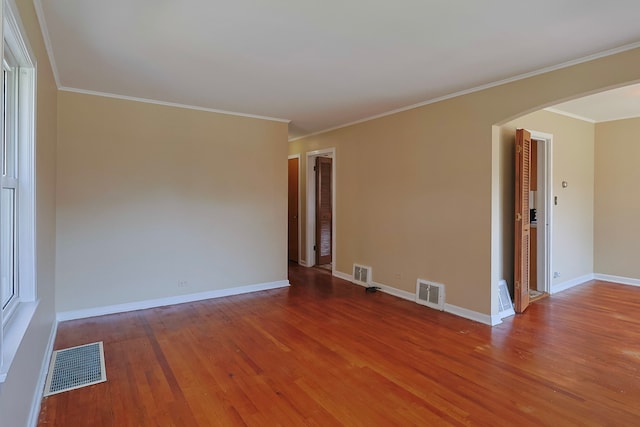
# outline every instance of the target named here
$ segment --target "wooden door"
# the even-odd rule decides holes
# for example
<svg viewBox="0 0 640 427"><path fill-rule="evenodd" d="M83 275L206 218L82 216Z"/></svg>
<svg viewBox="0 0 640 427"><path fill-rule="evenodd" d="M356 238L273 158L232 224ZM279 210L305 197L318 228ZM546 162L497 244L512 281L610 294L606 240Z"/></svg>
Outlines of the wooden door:
<svg viewBox="0 0 640 427"><path fill-rule="evenodd" d="M299 238L299 168L299 158L290 158L288 161L288 259L297 263L299 259L299 248L298 244Z"/></svg>
<svg viewBox="0 0 640 427"><path fill-rule="evenodd" d="M517 129L516 134L515 161L515 228L514 269L514 302L516 313L522 313L529 306L530 237L530 217L529 204L531 137L529 132L523 129Z"/></svg>
<svg viewBox="0 0 640 427"><path fill-rule="evenodd" d="M328 264L332 262L332 159L327 157L316 157L315 173L316 179L316 265Z"/></svg>

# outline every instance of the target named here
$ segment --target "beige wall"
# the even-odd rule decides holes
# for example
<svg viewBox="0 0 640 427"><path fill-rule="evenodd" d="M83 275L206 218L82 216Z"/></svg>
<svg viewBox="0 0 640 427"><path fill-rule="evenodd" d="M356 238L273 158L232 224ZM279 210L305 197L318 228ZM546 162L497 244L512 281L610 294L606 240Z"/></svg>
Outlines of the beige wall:
<svg viewBox="0 0 640 427"><path fill-rule="evenodd" d="M58 311L68 311L286 280L287 125L282 123L67 92L59 92L57 218L57 285L56 300ZM178 288L178 281L187 281L187 288Z"/></svg>
<svg viewBox="0 0 640 427"><path fill-rule="evenodd" d="M640 171L638 160L640 156L640 118L598 123L595 128L595 171L596 181L595 192L596 196L595 211L595 273L640 280L640 267L637 256L640 252L640 199L638 195L638 185L640 181Z"/></svg>
<svg viewBox="0 0 640 427"><path fill-rule="evenodd" d="M552 270L560 273L560 277L553 279L552 286L593 273L593 258L594 242L593 238L594 174L594 124L542 110L522 117L501 126L501 157L503 202L502 211L503 234L502 277L506 279L511 288L513 284L513 254L514 180L514 156L515 128L521 128L553 135L552 167L552 196L558 196L558 206L552 206L553 217ZM567 181L567 188L562 188L561 181Z"/></svg>
<svg viewBox="0 0 640 427"><path fill-rule="evenodd" d="M500 134L494 127L546 106L600 90L640 80L640 48L619 54L407 111L292 142L289 149L290 154L303 153L324 147L336 147L336 218L337 270L349 274L353 262L372 265L374 281L414 293L416 277L445 283L448 304L485 314L498 314L497 284L503 273L504 242L502 219L501 149Z"/></svg>
<svg viewBox="0 0 640 427"><path fill-rule="evenodd" d="M27 37L37 62L36 178L36 226L37 286L38 307L11 367L6 381L0 388L0 424L4 427L21 427L27 424L34 397L39 400L42 391L36 388L55 316L54 298L55 252L55 184L56 120L57 110L56 103L57 91L32 2L28 0L16 0Z"/></svg>

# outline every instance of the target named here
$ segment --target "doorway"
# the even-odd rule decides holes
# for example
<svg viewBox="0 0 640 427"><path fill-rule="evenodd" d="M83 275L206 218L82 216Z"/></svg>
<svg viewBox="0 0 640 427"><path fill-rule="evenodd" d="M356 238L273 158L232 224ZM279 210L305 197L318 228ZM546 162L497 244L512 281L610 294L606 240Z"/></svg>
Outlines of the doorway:
<svg viewBox="0 0 640 427"><path fill-rule="evenodd" d="M329 269L332 263L332 187L331 183L332 173L332 158L320 156L315 159L316 160L314 168L316 180L316 192L315 196L316 212L316 243L315 247L316 253L316 265Z"/></svg>
<svg viewBox="0 0 640 427"><path fill-rule="evenodd" d="M300 176L299 172L300 154L289 156L288 161L288 260L294 262L299 263L300 233L299 218L300 204L299 202Z"/></svg>
<svg viewBox="0 0 640 427"><path fill-rule="evenodd" d="M536 263L534 271L536 283L536 289L546 295L551 293L552 274L551 261L552 246L553 206L552 169L552 149L553 135L536 131L531 131L531 137L536 147L536 191L532 198L536 211L536 225L533 237L536 241L534 254Z"/></svg>
<svg viewBox="0 0 640 427"><path fill-rule="evenodd" d="M551 282L552 202L552 134L518 129L516 139L516 219L514 279L514 299L516 312L523 312L530 303L549 295Z"/></svg>
<svg viewBox="0 0 640 427"><path fill-rule="evenodd" d="M306 266L321 266L333 272L335 268L336 245L335 232L336 227L335 214L335 187L336 163L335 148L318 150L307 153L306 168L307 173L306 222Z"/></svg>

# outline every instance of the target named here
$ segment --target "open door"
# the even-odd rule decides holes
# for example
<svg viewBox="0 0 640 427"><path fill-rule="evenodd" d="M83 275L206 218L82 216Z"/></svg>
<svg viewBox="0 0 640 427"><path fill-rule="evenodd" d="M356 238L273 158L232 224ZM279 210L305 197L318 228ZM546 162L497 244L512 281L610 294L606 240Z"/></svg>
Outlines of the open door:
<svg viewBox="0 0 640 427"><path fill-rule="evenodd" d="M515 200L514 273L514 306L516 313L522 313L529 305L530 243L530 212L529 207L530 175L531 133L523 129L516 129L515 161Z"/></svg>
<svg viewBox="0 0 640 427"><path fill-rule="evenodd" d="M288 259L291 261L298 262L299 258L299 248L298 244L299 240L299 220L298 218L299 214L298 210L299 202L299 158L288 158Z"/></svg>
<svg viewBox="0 0 640 427"><path fill-rule="evenodd" d="M316 265L322 265L332 263L332 163L332 159L328 157L316 157L315 173L316 175Z"/></svg>

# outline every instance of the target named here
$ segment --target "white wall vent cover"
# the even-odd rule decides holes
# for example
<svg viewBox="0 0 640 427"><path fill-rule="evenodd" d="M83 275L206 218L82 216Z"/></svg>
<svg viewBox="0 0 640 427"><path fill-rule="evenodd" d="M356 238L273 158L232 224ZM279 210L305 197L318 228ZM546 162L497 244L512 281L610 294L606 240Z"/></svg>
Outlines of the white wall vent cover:
<svg viewBox="0 0 640 427"><path fill-rule="evenodd" d="M506 280L499 280L499 294L498 292L499 299L499 318L502 319L510 316L515 315L515 313L509 292Z"/></svg>
<svg viewBox="0 0 640 427"><path fill-rule="evenodd" d="M371 276L372 271L371 267L357 264L353 264L353 270L352 281L357 284L365 286L370 286L372 282L372 274Z"/></svg>
<svg viewBox="0 0 640 427"><path fill-rule="evenodd" d="M444 310L445 296L445 288L443 284L428 281L418 278L416 288L416 302L423 305L442 311Z"/></svg>

